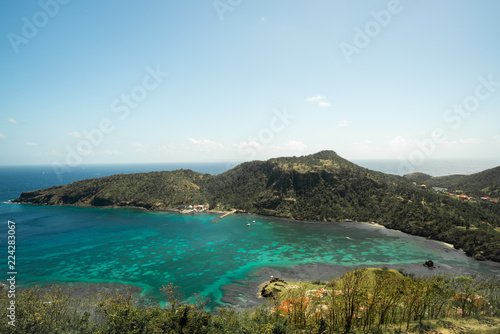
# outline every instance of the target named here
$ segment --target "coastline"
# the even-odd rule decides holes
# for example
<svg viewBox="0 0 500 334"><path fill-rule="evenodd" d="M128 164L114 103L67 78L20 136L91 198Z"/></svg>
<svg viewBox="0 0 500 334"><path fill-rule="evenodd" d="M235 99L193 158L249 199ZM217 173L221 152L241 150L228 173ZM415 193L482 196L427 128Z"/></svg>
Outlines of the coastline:
<svg viewBox="0 0 500 334"><path fill-rule="evenodd" d="M374 222L354 222L357 223L363 224L367 225L381 228L386 228L385 226Z"/></svg>
<svg viewBox="0 0 500 334"><path fill-rule="evenodd" d="M219 220L229 215L244 215L278 219L288 221L294 221L305 223L309 222L316 223L324 223L326 221L308 220L296 219L287 217L271 216L249 213L245 211L237 209L230 211L212 210L208 210L185 213L177 209L150 209L142 207L128 206L119 206L115 205L111 206L73 205L61 204L56 205L24 202L8 201L7 204L19 204L37 206L71 207L91 208L102 209L126 209L137 210L145 212L166 213L175 213L181 215L213 214L220 215L212 220L213 223L218 223ZM438 240L407 233L397 229L392 229L375 222L364 222L352 221L336 221L326 222L330 224L340 223L343 224L360 224L377 228L381 228L393 231L397 231L406 234L406 235L415 237L422 238L443 244L449 249L450 248L456 250L454 245L444 241ZM478 260L472 256L466 256L476 261L481 261L483 260Z"/></svg>
<svg viewBox="0 0 500 334"><path fill-rule="evenodd" d="M348 272L356 269L367 268L386 268L400 271L401 270L408 274L413 274L418 277L422 277L435 275L468 276L481 273L468 269L458 267L440 266L438 262L435 268L427 268L421 263L381 264L373 264L350 266L346 266L323 264L318 263L287 268L275 267L262 267L247 275L247 280L235 280L230 284L221 287L224 296L221 300L228 307L243 310L249 309L267 302L267 300L259 296L259 286L269 281L270 276L282 279L288 282L308 282L317 281L326 282L336 280L340 278Z"/></svg>
<svg viewBox="0 0 500 334"><path fill-rule="evenodd" d="M450 273L450 275L466 275L474 272L448 266L441 266L440 262L435 263L438 268L432 270L422 266L423 262L430 259L419 259L419 263L392 264L376 263L372 264L351 266L318 263L314 264L305 264L287 268L283 267L279 268L270 266L264 267L256 267L257 269L246 276L242 275L237 277L235 281L227 281L229 284L219 288L224 292L221 301L239 308L245 308L260 304L264 301L256 297L258 285L268 280L270 275L282 278L288 281L312 281L316 280L327 281L336 279L352 269L367 267L386 267L397 270L403 268L406 272L418 275L431 275L443 273ZM426 247L444 252L461 254L460 256L475 262L480 262L466 256L464 252L451 248L450 245L423 237L411 235L397 230L387 229L381 225L362 222L329 222L299 221L288 218L272 217L272 221L278 220L292 224L300 225L309 224L313 230L315 225L336 225L351 226L353 230L360 229L392 235L401 233L409 237L422 240ZM116 286L126 287L122 284L116 284L114 288L112 283L89 283L74 284L80 286L71 291L78 295L84 295L87 288L87 293L94 294L102 291L117 292ZM240 212L235 215L267 218L268 221L270 216L258 215L252 215ZM210 212L199 212L202 219L209 218ZM55 284L64 285L71 289L71 285L56 281ZM140 294L142 289L135 290ZM183 283L178 283L181 288ZM500 274L500 263L498 269ZM350 264L344 262L341 264Z"/></svg>

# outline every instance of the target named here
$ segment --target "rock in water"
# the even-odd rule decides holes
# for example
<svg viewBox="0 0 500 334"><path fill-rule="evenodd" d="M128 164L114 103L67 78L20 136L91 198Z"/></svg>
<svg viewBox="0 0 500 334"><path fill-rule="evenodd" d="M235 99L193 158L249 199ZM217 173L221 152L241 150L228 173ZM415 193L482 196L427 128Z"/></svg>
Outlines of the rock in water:
<svg viewBox="0 0 500 334"><path fill-rule="evenodd" d="M423 265L428 268L435 268L434 263L432 260L427 260L429 261L426 261Z"/></svg>

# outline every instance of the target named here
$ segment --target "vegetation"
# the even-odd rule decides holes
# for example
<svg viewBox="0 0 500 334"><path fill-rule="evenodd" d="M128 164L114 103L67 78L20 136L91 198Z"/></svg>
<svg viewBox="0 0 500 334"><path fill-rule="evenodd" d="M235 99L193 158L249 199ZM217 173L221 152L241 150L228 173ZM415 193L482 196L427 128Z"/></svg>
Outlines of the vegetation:
<svg viewBox="0 0 500 334"><path fill-rule="evenodd" d="M492 260L500 262L500 204L477 201L462 201L448 195L416 187L406 178L374 171L360 167L340 157L334 151L323 151L309 156L281 158L244 163L219 175L200 174L189 170L122 175L81 181L58 187L23 193L17 201L22 202L56 205L107 206L130 206L156 210L176 209L180 206L209 203L211 208L236 209L255 214L321 221L374 221L389 228L450 243L479 260ZM486 172L485 180L493 173L500 172L500 167Z"/></svg>
<svg viewBox="0 0 500 334"><path fill-rule="evenodd" d="M442 187L454 192L458 190L465 192L471 196L480 197L486 196L494 198L500 198L500 166L477 173L469 175L454 175L438 177L432 177L428 175L420 173L415 173L404 176L407 178L420 183L425 183L427 186Z"/></svg>
<svg viewBox="0 0 500 334"><path fill-rule="evenodd" d="M406 174L404 177L419 184L423 184L427 181L432 178L432 176L428 174L417 172L414 173Z"/></svg>
<svg viewBox="0 0 500 334"><path fill-rule="evenodd" d="M79 181L67 185L54 187L37 191L23 193L18 201L40 204L61 205L97 206L111 206L136 207L157 210L176 208L180 204L197 202L205 200L200 195L200 188L205 186L211 175L197 173L192 170L182 170L129 174L122 174Z"/></svg>
<svg viewBox="0 0 500 334"><path fill-rule="evenodd" d="M449 277L445 276L417 277L392 270L367 268L346 273L341 279L318 286L310 283L291 286L269 300L267 305L244 311L223 308L210 313L205 307L206 301L196 296L186 300L172 284L161 287L167 303L163 308L153 300L142 300L119 294L102 294L79 300L74 299L56 285L47 291L34 287L17 294L15 327L8 325L7 321L0 322L0 333L45 334L70 333L231 333L399 333L457 327L463 331L465 323L478 322L474 328L489 329L491 333L497 333L500 328L500 281L490 277ZM0 317L7 319L7 306L9 302L6 294L0 294Z"/></svg>

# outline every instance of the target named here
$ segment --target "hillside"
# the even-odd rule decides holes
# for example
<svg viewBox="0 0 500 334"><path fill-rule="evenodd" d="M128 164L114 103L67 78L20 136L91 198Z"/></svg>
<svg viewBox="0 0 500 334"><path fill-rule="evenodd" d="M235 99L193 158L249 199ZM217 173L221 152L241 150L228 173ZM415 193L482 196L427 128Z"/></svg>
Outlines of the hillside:
<svg viewBox="0 0 500 334"><path fill-rule="evenodd" d="M499 279L494 277L417 276L385 268L365 268L348 272L339 279L327 282L290 282L274 277L259 288L261 296L267 299L262 305L243 311L233 308L221 308L210 311L206 306L207 300L196 294L190 297L184 296L181 289L172 283L159 287L165 296L159 300L147 299L124 289L118 293L97 293L88 289L83 292L67 285L25 288L16 293L16 316L15 327L5 321L0 323L0 333L51 333L153 333L228 334L240 333L255 334L269 333L282 334L327 333L463 333L482 333L499 334L500 328ZM1 305L9 305L8 293L1 293L0 300ZM3 307L0 311L2 317L9 318L9 308Z"/></svg>
<svg viewBox="0 0 500 334"><path fill-rule="evenodd" d="M450 192L462 191L470 196L479 197L487 196L494 198L500 198L500 166L470 175L453 175L437 177L432 177L422 173L415 173L404 176L407 178L418 183L424 183L428 186L447 188Z"/></svg>
<svg viewBox="0 0 500 334"><path fill-rule="evenodd" d="M197 173L190 170L169 171L129 174L122 174L79 181L66 185L23 193L16 201L27 203L55 205L102 206L136 207L154 210L165 210L174 208L185 203L204 201L200 194L200 189L205 186L211 175Z"/></svg>
<svg viewBox="0 0 500 334"><path fill-rule="evenodd" d="M451 243L478 259L491 259L500 262L500 233L496 230L500 225L500 204L461 201L446 195L420 189L404 178L363 168L342 158L332 151L323 151L312 155L272 159L265 161L254 161L241 164L232 169L218 175L202 174L187 170L120 175L81 181L66 185L21 194L16 202L55 205L140 207L152 210L167 210L195 204L210 204L210 208L237 209L254 214L320 221L375 221L387 227L408 233Z"/></svg>
<svg viewBox="0 0 500 334"><path fill-rule="evenodd" d="M424 183L428 180L432 178L432 176L428 174L417 172L413 173L404 175L404 177L419 184L423 184Z"/></svg>

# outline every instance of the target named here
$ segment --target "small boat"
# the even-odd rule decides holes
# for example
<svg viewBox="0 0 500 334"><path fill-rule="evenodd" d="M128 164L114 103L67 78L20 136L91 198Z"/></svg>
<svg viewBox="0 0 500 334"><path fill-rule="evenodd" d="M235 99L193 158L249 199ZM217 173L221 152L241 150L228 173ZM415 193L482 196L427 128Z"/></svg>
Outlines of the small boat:
<svg viewBox="0 0 500 334"><path fill-rule="evenodd" d="M250 227L250 223L247 223L246 226L249 227Z"/></svg>
<svg viewBox="0 0 500 334"><path fill-rule="evenodd" d="M353 240L349 237L348 236L344 237L349 240Z"/></svg>

